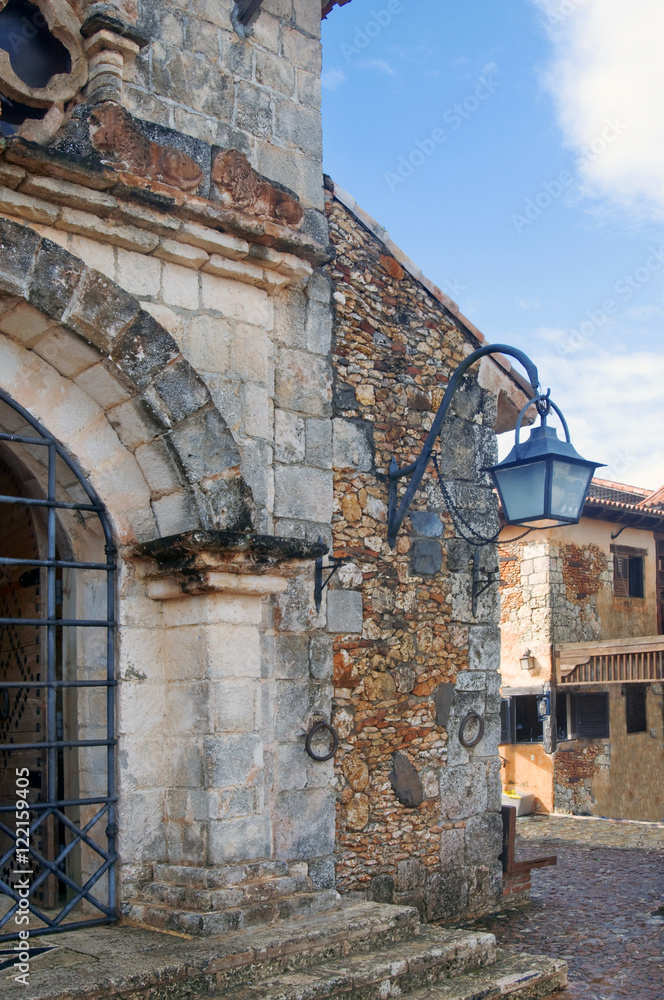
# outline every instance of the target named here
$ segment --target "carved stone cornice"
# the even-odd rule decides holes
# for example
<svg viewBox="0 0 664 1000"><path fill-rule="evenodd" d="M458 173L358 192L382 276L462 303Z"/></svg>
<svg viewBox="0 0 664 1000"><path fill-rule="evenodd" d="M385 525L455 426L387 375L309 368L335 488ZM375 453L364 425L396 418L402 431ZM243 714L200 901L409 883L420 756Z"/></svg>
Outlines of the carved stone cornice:
<svg viewBox="0 0 664 1000"><path fill-rule="evenodd" d="M284 592L290 578L308 570L311 562L327 552L327 545L295 539L222 531L195 530L136 545L125 554L135 564L138 577L147 581L149 595L158 601L216 593L225 593L231 596L261 596Z"/></svg>

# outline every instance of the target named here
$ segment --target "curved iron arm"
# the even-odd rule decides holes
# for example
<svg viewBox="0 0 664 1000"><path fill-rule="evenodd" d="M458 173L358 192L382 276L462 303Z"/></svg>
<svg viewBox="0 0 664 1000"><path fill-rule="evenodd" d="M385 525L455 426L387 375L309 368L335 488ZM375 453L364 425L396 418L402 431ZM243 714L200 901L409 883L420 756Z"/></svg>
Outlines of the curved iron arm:
<svg viewBox="0 0 664 1000"><path fill-rule="evenodd" d="M539 381L537 367L525 353L508 345L496 344L480 348L466 357L456 369L447 386L444 396L418 459L409 466L399 469L395 457L392 458L389 469L388 520L388 543L394 549L397 534L415 496L425 472L432 452L454 394L467 370L478 360L487 355L499 353L515 358L523 365L529 377L534 393L538 395ZM400 505L398 504L397 489L398 480L409 475L411 478Z"/></svg>

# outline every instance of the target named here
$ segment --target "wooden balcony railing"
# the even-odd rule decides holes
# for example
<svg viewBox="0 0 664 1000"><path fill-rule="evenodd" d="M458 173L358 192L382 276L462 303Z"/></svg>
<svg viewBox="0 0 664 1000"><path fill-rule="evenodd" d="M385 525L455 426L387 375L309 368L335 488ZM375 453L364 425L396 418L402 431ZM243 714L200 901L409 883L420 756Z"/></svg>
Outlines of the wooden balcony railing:
<svg viewBox="0 0 664 1000"><path fill-rule="evenodd" d="M664 679L664 635L651 636L599 641L590 643L569 643L554 645L557 685L584 685L656 681Z"/></svg>

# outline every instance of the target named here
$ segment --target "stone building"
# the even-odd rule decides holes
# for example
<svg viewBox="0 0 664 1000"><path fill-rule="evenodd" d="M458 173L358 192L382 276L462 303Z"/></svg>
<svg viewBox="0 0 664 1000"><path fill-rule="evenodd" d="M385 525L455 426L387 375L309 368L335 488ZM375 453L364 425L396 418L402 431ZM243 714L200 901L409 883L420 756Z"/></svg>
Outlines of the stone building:
<svg viewBox="0 0 664 1000"><path fill-rule="evenodd" d="M87 2L10 0L0 11L0 87L4 96L0 174L0 501L10 513L0 523L0 707L3 934L20 903L10 879L17 834L4 821L15 808L14 770L19 770L33 819L31 904L35 926L116 918L192 934L216 934L334 908L342 896L413 904L430 921L481 912L501 905L497 588L487 588L473 604L472 548L456 533L433 477L422 490L394 552L386 544L384 472L393 453L405 464L417 454L452 369L484 338L344 193L323 184L320 111L320 5L317 0ZM495 455L495 429L511 427L529 388L504 359L492 356L468 377L448 422L440 460L444 479L471 524L497 528L496 501L481 468ZM341 743L335 760L308 757L304 739L318 721L336 726ZM349 560L314 604L314 563L328 550ZM459 726L471 711L483 719L484 736L467 749L460 744ZM497 567L495 545L483 548L482 579Z"/></svg>
<svg viewBox="0 0 664 1000"><path fill-rule="evenodd" d="M662 609L664 602L664 510L661 493L594 478L579 524L527 534L516 528L504 528L501 538L502 654L502 728L500 753L505 760L504 787L535 796L538 810L661 822L664 815L664 731L662 727L664 660ZM538 719L538 697L549 695L550 714Z"/></svg>

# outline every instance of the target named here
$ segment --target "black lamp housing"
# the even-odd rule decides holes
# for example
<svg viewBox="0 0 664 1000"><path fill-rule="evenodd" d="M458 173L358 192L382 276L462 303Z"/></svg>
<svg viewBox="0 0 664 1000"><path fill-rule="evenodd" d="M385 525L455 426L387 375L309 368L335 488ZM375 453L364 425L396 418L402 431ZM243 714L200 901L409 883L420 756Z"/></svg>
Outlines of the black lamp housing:
<svg viewBox="0 0 664 1000"><path fill-rule="evenodd" d="M515 445L506 458L497 465L486 470L491 474L498 491L506 524L522 525L538 521L568 524L577 523L580 518L593 475L602 464L583 459L571 444L567 425L561 411L547 396L536 396L522 410L517 423ZM518 440L524 414L531 405L537 405L541 418L541 426L531 429L529 438L524 444ZM555 429L547 426L546 420L551 407L560 417L567 441L560 440Z"/></svg>

